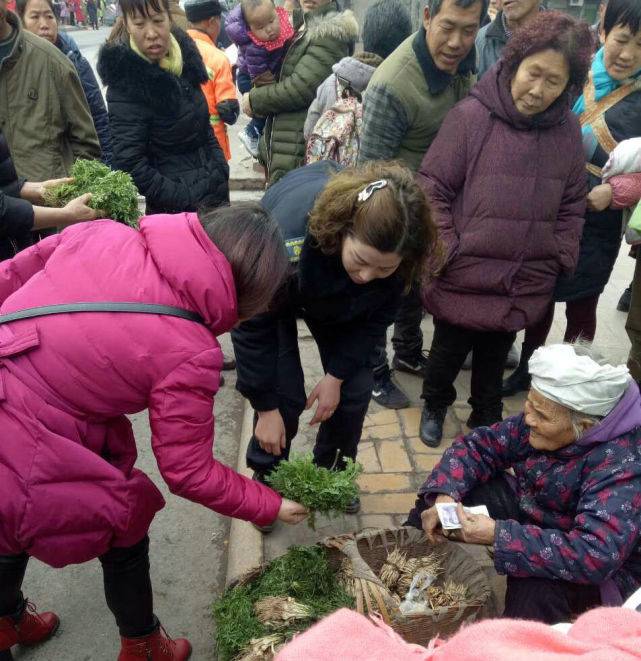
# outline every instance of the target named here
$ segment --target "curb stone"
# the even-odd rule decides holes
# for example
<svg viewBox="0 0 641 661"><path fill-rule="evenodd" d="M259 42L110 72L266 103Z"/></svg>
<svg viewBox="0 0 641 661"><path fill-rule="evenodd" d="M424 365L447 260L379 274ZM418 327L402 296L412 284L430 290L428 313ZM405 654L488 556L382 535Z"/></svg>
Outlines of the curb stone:
<svg viewBox="0 0 641 661"><path fill-rule="evenodd" d="M248 522L238 519L232 519L229 536L227 568L225 586L229 586L232 582L250 570L262 564L264 559L262 534ZM246 466L245 457L246 451L249 441L253 424L253 411L249 402L245 400L243 419L236 470L251 479L252 471Z"/></svg>

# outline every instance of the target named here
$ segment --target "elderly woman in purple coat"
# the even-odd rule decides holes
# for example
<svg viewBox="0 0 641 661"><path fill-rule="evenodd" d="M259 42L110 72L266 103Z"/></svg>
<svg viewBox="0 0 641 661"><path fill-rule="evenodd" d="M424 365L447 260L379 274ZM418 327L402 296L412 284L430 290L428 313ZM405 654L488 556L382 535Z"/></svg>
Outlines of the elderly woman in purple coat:
<svg viewBox="0 0 641 661"><path fill-rule="evenodd" d="M456 399L454 382L468 353L473 350L469 428L490 425L502 419L502 377L506 359L517 332L542 318L548 308L558 275L575 270L586 203L587 183L579 122L570 110L570 98L579 94L589 69L592 45L588 26L558 12L544 12L509 41L498 64L488 72L467 97L450 111L423 161L418 176L434 206L439 232L446 249L446 262L438 278L429 283L423 294L425 308L434 316L434 336L427 363L422 396L425 401L420 428L420 439L431 448L440 444L446 410Z"/></svg>
<svg viewBox="0 0 641 661"><path fill-rule="evenodd" d="M641 396L625 365L609 365L586 346L562 344L537 349L529 363L533 383L522 414L457 439L421 487L416 505L407 523L423 529L432 543L449 540L493 546L495 570L508 577L504 617L535 620L551 623L570 621L587 609L601 605L618 606L641 586ZM456 502L461 528L453 531L442 530L435 504ZM462 505L484 505L489 509L489 516L466 513Z"/></svg>

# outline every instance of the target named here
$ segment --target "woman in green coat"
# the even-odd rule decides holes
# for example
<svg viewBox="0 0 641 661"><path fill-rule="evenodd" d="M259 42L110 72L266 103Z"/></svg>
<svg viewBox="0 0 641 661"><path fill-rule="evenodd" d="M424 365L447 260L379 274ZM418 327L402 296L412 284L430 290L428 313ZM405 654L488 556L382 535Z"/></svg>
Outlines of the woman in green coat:
<svg viewBox="0 0 641 661"><path fill-rule="evenodd" d="M352 54L358 35L358 25L353 13L349 10L341 11L336 0L303 0L301 10L294 11L293 20L296 33L284 60L277 83L252 89L243 99L243 111L250 116L268 117L260 147L260 158L266 168L268 184L273 184L289 171L304 164L305 142L303 131L308 109L315 97L318 86L332 73L332 66L346 56Z"/></svg>

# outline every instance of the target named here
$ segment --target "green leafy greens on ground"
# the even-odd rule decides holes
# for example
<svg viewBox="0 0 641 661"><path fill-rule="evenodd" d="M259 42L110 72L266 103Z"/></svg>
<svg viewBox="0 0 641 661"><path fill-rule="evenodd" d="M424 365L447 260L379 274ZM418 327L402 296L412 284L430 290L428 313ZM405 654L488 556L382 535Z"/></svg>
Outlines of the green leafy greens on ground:
<svg viewBox="0 0 641 661"><path fill-rule="evenodd" d="M87 193L93 194L88 206L94 209L103 210L105 216L133 227L137 227L140 214L138 208L138 191L130 175L122 171L112 170L101 162L83 159L77 159L72 168L71 175L74 179L73 183L64 184L48 189L45 194L45 201L49 206L58 207L63 207L73 199Z"/></svg>
<svg viewBox="0 0 641 661"><path fill-rule="evenodd" d="M309 525L314 529L315 521L315 513L330 515L335 512L343 513L347 507L359 494L359 488L356 480L363 467L349 458L345 459L345 470L332 470L317 466L313 461L313 456L309 454L296 456L279 463L278 467L266 477L266 482L285 498L298 502L310 510Z"/></svg>
<svg viewBox="0 0 641 661"><path fill-rule="evenodd" d="M223 595L212 607L216 624L216 644L219 661L231 661L244 651L252 640L274 633L257 618L253 604L266 597L289 596L311 609L311 617L292 622L290 627L278 631L288 640L295 634L308 628L313 622L343 607L354 608L354 600L342 588L328 563L325 549L318 546L292 546L286 554L271 562L260 576L249 584L230 588Z"/></svg>

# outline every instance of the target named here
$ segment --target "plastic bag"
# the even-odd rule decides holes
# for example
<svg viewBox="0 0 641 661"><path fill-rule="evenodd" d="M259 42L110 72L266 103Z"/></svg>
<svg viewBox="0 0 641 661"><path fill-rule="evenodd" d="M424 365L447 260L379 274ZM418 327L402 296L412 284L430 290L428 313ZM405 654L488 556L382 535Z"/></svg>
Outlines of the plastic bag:
<svg viewBox="0 0 641 661"><path fill-rule="evenodd" d="M424 570L420 570L413 578L408 592L398 608L403 615L425 613L431 609L427 599L427 591L437 577Z"/></svg>

